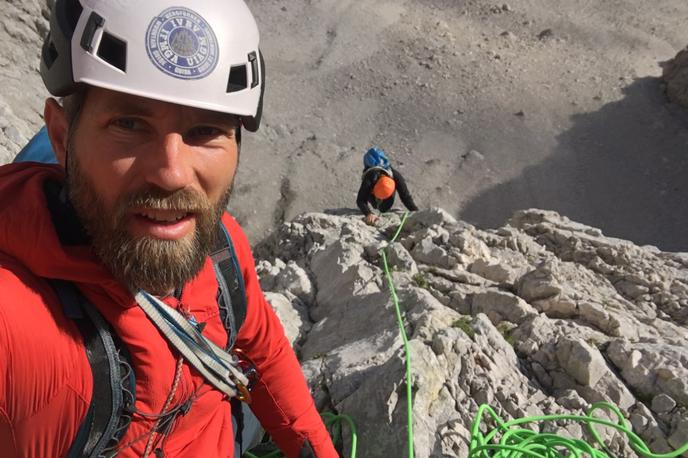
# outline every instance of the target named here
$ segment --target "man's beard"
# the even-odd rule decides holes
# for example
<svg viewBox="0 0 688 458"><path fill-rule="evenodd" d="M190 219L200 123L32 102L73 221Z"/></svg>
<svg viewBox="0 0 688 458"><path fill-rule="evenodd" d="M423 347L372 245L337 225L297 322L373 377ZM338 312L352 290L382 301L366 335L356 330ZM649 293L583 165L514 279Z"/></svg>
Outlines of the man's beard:
<svg viewBox="0 0 688 458"><path fill-rule="evenodd" d="M94 251L115 278L134 291L142 289L154 294L163 295L180 288L199 273L217 240L217 225L230 198L231 184L216 205L198 192L187 189L170 192L151 186L120 197L114 204L113 208L107 208L90 181L83 173L71 148L67 163L68 174L67 179L69 197L86 231L91 238ZM194 232L179 240L165 240L147 236L135 238L126 229L132 215L130 208L161 209L192 213L196 223Z"/></svg>

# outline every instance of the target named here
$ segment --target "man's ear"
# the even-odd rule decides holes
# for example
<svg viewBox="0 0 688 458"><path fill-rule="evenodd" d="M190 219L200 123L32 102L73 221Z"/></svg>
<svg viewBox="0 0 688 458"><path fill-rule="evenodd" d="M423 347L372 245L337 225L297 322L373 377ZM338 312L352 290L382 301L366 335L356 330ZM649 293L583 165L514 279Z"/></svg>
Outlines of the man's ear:
<svg viewBox="0 0 688 458"><path fill-rule="evenodd" d="M49 138L54 152L59 163L65 168L69 127L64 110L55 99L50 98L46 100L44 108L44 120L46 125Z"/></svg>

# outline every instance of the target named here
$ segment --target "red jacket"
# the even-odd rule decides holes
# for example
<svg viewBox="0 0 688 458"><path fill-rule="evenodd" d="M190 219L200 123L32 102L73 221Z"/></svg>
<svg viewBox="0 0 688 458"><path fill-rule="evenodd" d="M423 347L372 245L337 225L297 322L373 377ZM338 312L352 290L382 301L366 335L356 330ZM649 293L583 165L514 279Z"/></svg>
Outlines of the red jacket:
<svg viewBox="0 0 688 458"><path fill-rule="evenodd" d="M62 181L63 173L59 167L26 163L0 166L0 450L3 457L56 457L65 455L73 441L91 400L93 380L78 329L64 314L55 294L44 278L63 279L74 283L105 317L130 351L137 382L136 407L141 411L159 413L171 389L177 355L125 289L113 279L87 246L65 246L60 243L47 208L44 186L46 180ZM252 408L273 439L288 456L297 456L307 438L319 457L337 457L327 432L317 412L296 358L284 334L282 326L260 290L248 241L235 220L226 213L222 219L232 237L245 282L247 298L247 316L236 342L256 364L262 379L253 392ZM229 402L191 367L186 363L172 405L180 404L195 392L197 397L187 415L179 416L163 448L166 457L233 457L233 435ZM202 333L222 347L228 338L220 321L216 299L217 283L209 258L199 275L184 286L180 302L172 297L164 300L171 306L182 304L201 322L207 323ZM153 422L136 415L120 445L150 431ZM146 441L145 437L120 453L121 457L142 456Z"/></svg>

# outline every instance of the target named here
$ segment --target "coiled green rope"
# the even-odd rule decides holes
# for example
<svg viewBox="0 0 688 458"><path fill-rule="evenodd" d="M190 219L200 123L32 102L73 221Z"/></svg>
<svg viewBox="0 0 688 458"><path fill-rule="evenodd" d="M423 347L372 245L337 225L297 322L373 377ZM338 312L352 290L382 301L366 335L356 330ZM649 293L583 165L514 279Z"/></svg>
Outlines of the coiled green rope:
<svg viewBox="0 0 688 458"><path fill-rule="evenodd" d="M632 449L640 456L651 458L675 458L688 451L688 442L674 452L660 454L651 452L642 439L634 433L621 412L616 406L606 402L599 402L592 405L586 416L570 415L550 415L526 417L509 421L502 421L491 407L485 404L481 405L471 428L471 437L469 458L566 458L573 457L610 458L603 440L595 429L596 425L613 428L625 434ZM557 421L563 420L575 421L584 424L602 450L582 440L553 435L515 427L527 423ZM485 434L481 433L480 426L485 413L496 423L496 427ZM594 416L595 410L609 410L617 416L618 424Z"/></svg>
<svg viewBox="0 0 688 458"><path fill-rule="evenodd" d="M333 426L332 436L336 438L341 438L342 436L341 424L346 423L350 430L351 436L351 451L350 458L356 458L357 440L357 433L355 424L352 418L343 414L336 415L329 412L325 412L321 414L327 427Z"/></svg>

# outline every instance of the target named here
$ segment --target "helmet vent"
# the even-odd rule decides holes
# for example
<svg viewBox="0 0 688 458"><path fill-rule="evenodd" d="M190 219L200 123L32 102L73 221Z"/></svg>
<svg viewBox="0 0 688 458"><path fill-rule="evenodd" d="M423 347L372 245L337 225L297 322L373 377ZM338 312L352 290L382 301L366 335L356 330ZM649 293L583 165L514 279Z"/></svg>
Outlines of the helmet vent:
<svg viewBox="0 0 688 458"><path fill-rule="evenodd" d="M80 44L83 49L89 53L93 51L93 44L94 38L98 29L103 27L105 21L101 16L94 12L92 12L88 19L81 38Z"/></svg>
<svg viewBox="0 0 688 458"><path fill-rule="evenodd" d="M101 40L98 49L97 54L102 60L124 72L126 71L127 44L123 41L110 34L107 32L103 32Z"/></svg>
<svg viewBox="0 0 688 458"><path fill-rule="evenodd" d="M251 52L248 56L249 61L251 65L252 71L252 79L251 88L255 88L259 84L258 65L257 56L256 52Z"/></svg>
<svg viewBox="0 0 688 458"><path fill-rule="evenodd" d="M236 92L247 88L247 66L244 64L240 65L234 66L231 67L227 87L227 93Z"/></svg>

